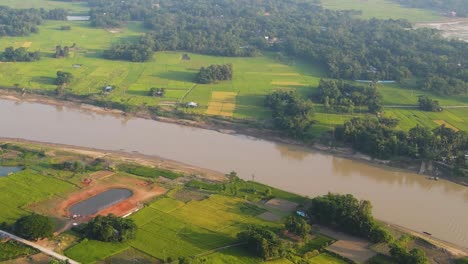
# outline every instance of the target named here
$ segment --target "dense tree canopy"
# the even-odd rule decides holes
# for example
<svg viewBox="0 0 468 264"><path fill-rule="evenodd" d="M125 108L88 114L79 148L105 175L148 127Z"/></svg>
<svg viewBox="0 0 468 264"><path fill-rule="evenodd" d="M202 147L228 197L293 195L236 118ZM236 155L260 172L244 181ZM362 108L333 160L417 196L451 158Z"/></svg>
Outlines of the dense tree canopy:
<svg viewBox="0 0 468 264"><path fill-rule="evenodd" d="M225 64L223 65L211 65L207 67L202 67L196 77L196 82L202 84L207 84L225 80L231 80L233 75L233 69L232 64Z"/></svg>
<svg viewBox="0 0 468 264"><path fill-rule="evenodd" d="M359 201L351 195L330 194L330 193L326 195L313 198L309 209L309 215L313 217L314 220L322 224L337 228L351 234L367 238L374 242L380 242L389 241L391 237L390 233L385 229L376 223L372 215L372 204L368 201Z"/></svg>
<svg viewBox="0 0 468 264"><path fill-rule="evenodd" d="M380 96L374 83L372 83L367 87L352 85L343 81L329 80L321 80L318 89L317 99L324 104L325 108L335 110L341 112L353 112L355 106L368 106L369 111L373 113L380 112L382 108Z"/></svg>
<svg viewBox="0 0 468 264"><path fill-rule="evenodd" d="M433 10L440 10L446 12L450 12L454 11L458 14L456 15L465 17L468 16L468 2L465 0L391 0L401 4L407 6L430 9Z"/></svg>
<svg viewBox="0 0 468 264"><path fill-rule="evenodd" d="M133 220L128 218L121 218L111 214L107 216L98 216L94 218L79 231L87 238L107 242L121 242L126 241L135 237L137 227Z"/></svg>
<svg viewBox="0 0 468 264"><path fill-rule="evenodd" d="M302 237L305 237L310 234L311 230L311 227L305 219L298 216L290 216L286 218L285 226L286 230Z"/></svg>
<svg viewBox="0 0 468 264"><path fill-rule="evenodd" d="M31 33L36 33L39 31L37 26L41 24L43 19L60 20L65 20L67 15L67 11L62 9L45 10L43 9L15 9L3 6L0 6L0 36L20 36L27 35Z"/></svg>
<svg viewBox="0 0 468 264"><path fill-rule="evenodd" d="M26 216L22 217L15 222L14 227L14 232L19 236L29 240L36 240L44 238L51 236L54 230L54 224L52 220L48 217L36 214Z"/></svg>
<svg viewBox="0 0 468 264"><path fill-rule="evenodd" d="M0 56L0 60L2 61L13 62L27 62L36 61L40 59L40 53L37 51L33 52L29 52L26 48L22 47L15 49L12 47L6 47L4 51Z"/></svg>
<svg viewBox="0 0 468 264"><path fill-rule="evenodd" d="M296 92L288 91L278 91L271 94L266 97L266 104L272 111L274 123L277 128L291 136L297 138L305 138L307 135L313 123L312 117L313 111L313 104L308 100L302 99Z"/></svg>
<svg viewBox="0 0 468 264"><path fill-rule="evenodd" d="M72 81L73 77L72 73L60 71L57 71L56 76L57 74L57 76L55 80L55 84L58 85L63 85L68 84Z"/></svg>
<svg viewBox="0 0 468 264"><path fill-rule="evenodd" d="M440 106L438 101L437 100L433 100L426 96L420 96L418 99L419 108L424 111L440 112L443 111L442 107Z"/></svg>
<svg viewBox="0 0 468 264"><path fill-rule="evenodd" d="M136 62L142 62L150 60L152 58L153 52L152 48L141 41L140 43L122 43L113 45L110 49L105 51L103 55L105 58L113 60L126 60Z"/></svg>
<svg viewBox="0 0 468 264"><path fill-rule="evenodd" d="M339 140L352 145L355 149L378 158L389 158L393 156L402 156L441 161L447 163L465 167L464 162L460 161L459 157L464 157L464 151L468 151L468 133L461 131L455 131L443 125L432 130L428 128L417 126L411 129L407 132L394 129L397 123L393 120L385 119L366 119L354 118L347 122L342 126L337 127L335 131L335 137Z"/></svg>
<svg viewBox="0 0 468 264"><path fill-rule="evenodd" d="M249 226L247 230L240 233L237 236L240 241L246 242L245 247L252 253L266 260L275 257L283 256L285 248L284 245L274 232L264 227Z"/></svg>

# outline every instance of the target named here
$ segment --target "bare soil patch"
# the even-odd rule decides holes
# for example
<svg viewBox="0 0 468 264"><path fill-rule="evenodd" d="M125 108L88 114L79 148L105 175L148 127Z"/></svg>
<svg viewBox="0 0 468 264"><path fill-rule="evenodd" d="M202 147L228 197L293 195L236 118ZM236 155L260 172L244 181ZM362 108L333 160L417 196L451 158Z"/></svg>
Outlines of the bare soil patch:
<svg viewBox="0 0 468 264"><path fill-rule="evenodd" d="M32 42L25 42L21 45L23 46L21 47L28 48L32 45Z"/></svg>
<svg viewBox="0 0 468 264"><path fill-rule="evenodd" d="M261 219L272 222L277 222L281 220L281 217L271 212L265 212L257 216L258 217Z"/></svg>
<svg viewBox="0 0 468 264"><path fill-rule="evenodd" d="M293 202L281 199L274 198L266 202L265 205L268 207L279 210L286 213L290 213L295 211L298 205L298 204Z"/></svg>
<svg viewBox="0 0 468 264"><path fill-rule="evenodd" d="M201 201L207 198L208 196L207 194L199 192L183 189L176 192L172 195L172 197L178 200L186 203L192 201Z"/></svg>
<svg viewBox="0 0 468 264"><path fill-rule="evenodd" d="M363 239L352 236L339 232L320 226L319 228L319 232L327 236L337 239L337 241L325 249L349 259L357 263L365 263L371 258L377 254L377 253L370 249L371 243Z"/></svg>

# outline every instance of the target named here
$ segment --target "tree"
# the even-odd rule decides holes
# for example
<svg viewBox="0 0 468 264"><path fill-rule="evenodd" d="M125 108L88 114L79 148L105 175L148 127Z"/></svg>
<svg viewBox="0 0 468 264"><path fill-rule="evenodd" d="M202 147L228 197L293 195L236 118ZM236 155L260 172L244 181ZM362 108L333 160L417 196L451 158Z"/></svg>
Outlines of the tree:
<svg viewBox="0 0 468 264"><path fill-rule="evenodd" d="M14 232L19 236L29 240L36 240L44 238L49 237L53 234L54 224L52 220L48 217L36 214L26 216L22 217L15 222L14 227Z"/></svg>
<svg viewBox="0 0 468 264"><path fill-rule="evenodd" d="M121 218L111 214L105 216L98 216L94 218L78 230L84 237L101 241L108 242L123 242L134 238L136 234L137 227L133 220L128 218Z"/></svg>
<svg viewBox="0 0 468 264"><path fill-rule="evenodd" d="M55 74L57 74L56 81L55 79L55 84L58 85L62 86L68 84L72 81L73 77L72 73L59 71Z"/></svg>
<svg viewBox="0 0 468 264"><path fill-rule="evenodd" d="M440 106L438 101L437 100L433 100L428 97L424 95L425 96L419 96L418 100L419 106L420 109L426 111L439 112L443 111L443 108Z"/></svg>
<svg viewBox="0 0 468 264"><path fill-rule="evenodd" d="M286 218L285 227L288 231L300 236L304 238L311 232L311 227L307 222L306 220L300 217L296 216L290 216Z"/></svg>
<svg viewBox="0 0 468 264"><path fill-rule="evenodd" d="M247 230L239 233L237 236L240 241L246 242L245 247L252 253L266 260L270 258L281 256L286 252L286 248L282 241L278 239L277 235L268 229L264 227L254 226L249 226Z"/></svg>
<svg viewBox="0 0 468 264"><path fill-rule="evenodd" d="M231 80L233 76L233 69L232 64L225 64L223 65L211 65L207 67L204 67L200 68L199 72L196 77L196 82L202 84L206 84L213 83L217 81L227 80Z"/></svg>

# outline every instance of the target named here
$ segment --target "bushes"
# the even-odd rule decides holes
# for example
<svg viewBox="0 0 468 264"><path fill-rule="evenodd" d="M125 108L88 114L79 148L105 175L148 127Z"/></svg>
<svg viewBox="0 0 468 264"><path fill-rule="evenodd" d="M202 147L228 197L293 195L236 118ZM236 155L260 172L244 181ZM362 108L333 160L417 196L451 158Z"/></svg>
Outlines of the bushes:
<svg viewBox="0 0 468 264"><path fill-rule="evenodd" d="M264 227L249 226L247 230L243 232L240 232L237 236L240 241L246 242L244 247L257 256L262 258L266 260L275 257L284 256L286 249L285 244L279 239L275 233L268 229Z"/></svg>
<svg viewBox="0 0 468 264"><path fill-rule="evenodd" d="M26 216L22 217L16 221L13 228L15 233L19 236L29 240L36 240L44 238L49 237L53 234L54 224L51 219L45 216L40 215L36 214Z"/></svg>
<svg viewBox="0 0 468 264"><path fill-rule="evenodd" d="M202 67L196 77L196 82L202 84L207 84L225 80L231 80L233 75L233 69L232 64L225 64L223 65L211 65L207 67Z"/></svg>
<svg viewBox="0 0 468 264"><path fill-rule="evenodd" d="M391 236L388 231L376 223L372 215L372 207L370 201L359 201L351 195L347 195L333 194L329 193L329 194L312 199L311 204L308 211L310 216L318 223L334 227L350 234L367 238L374 242L387 242L391 240Z"/></svg>
<svg viewBox="0 0 468 264"><path fill-rule="evenodd" d="M81 227L74 229L88 239L92 239L105 242L123 242L134 238L136 234L137 227L133 220L134 219L116 217L116 216L111 214L107 216L98 216L93 219L88 223Z"/></svg>
<svg viewBox="0 0 468 264"><path fill-rule="evenodd" d="M426 96L419 96L418 102L420 110L435 112L439 112L443 111L442 107L440 106L438 101L437 100L433 100Z"/></svg>
<svg viewBox="0 0 468 264"><path fill-rule="evenodd" d="M40 59L40 55L38 51L34 52L28 52L26 48L22 47L15 49L12 47L6 47L4 51L0 58L2 61L13 62L29 62L36 61Z"/></svg>
<svg viewBox="0 0 468 264"><path fill-rule="evenodd" d="M181 174L166 170L162 169L147 167L138 165L128 164L122 164L118 166L119 170L132 174L144 177L153 178L157 178L160 176L170 179L175 179L181 176Z"/></svg>

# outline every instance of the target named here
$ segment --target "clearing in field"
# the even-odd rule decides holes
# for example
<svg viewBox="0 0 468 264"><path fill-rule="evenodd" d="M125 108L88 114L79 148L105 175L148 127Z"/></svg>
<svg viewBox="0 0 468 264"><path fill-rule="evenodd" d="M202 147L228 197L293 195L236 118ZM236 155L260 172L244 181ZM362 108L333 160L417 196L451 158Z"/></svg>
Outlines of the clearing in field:
<svg viewBox="0 0 468 264"><path fill-rule="evenodd" d="M445 127L452 129L455 131L459 131L459 129L458 128L443 120L433 120L433 122L441 126L441 125L445 125Z"/></svg>
<svg viewBox="0 0 468 264"><path fill-rule="evenodd" d="M211 100L208 106L208 108L206 112L207 114L212 115L227 116L232 117L235 109L236 103L236 98L237 94L232 92L212 92Z"/></svg>
<svg viewBox="0 0 468 264"><path fill-rule="evenodd" d="M23 46L21 47L28 48L32 45L32 42L25 42L21 45Z"/></svg>

